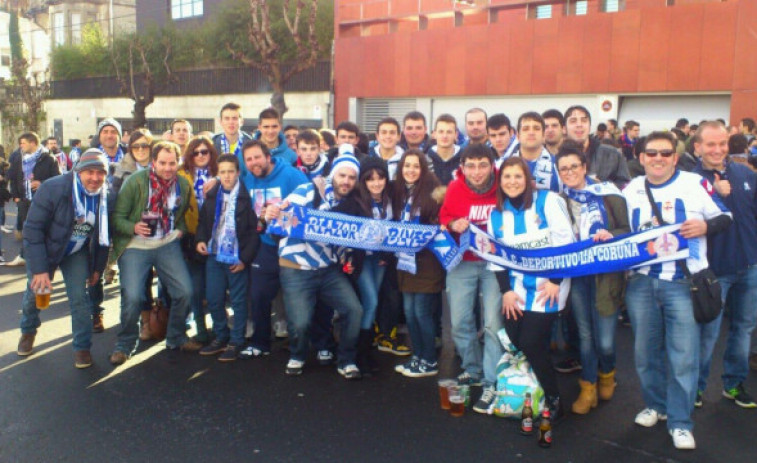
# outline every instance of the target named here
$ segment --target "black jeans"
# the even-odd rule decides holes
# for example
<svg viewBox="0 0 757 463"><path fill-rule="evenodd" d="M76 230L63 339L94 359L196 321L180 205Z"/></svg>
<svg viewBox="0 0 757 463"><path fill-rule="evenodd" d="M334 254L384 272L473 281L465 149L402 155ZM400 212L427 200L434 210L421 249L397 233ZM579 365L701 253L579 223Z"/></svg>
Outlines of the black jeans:
<svg viewBox="0 0 757 463"><path fill-rule="evenodd" d="M524 311L521 317L516 320L505 318L504 325L507 333L511 341L518 349L524 353L529 362L547 397L552 398L559 396L556 374L553 369L549 349L551 327L558 315L557 313L545 313Z"/></svg>

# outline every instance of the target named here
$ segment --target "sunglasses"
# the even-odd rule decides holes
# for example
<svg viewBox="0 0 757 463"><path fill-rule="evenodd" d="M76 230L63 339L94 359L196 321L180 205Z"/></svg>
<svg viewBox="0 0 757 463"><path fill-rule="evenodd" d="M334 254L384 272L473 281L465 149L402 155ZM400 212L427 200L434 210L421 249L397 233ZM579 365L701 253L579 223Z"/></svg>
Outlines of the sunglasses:
<svg viewBox="0 0 757 463"><path fill-rule="evenodd" d="M665 150L647 149L649 150L645 150L645 155L651 157L655 157L659 155L666 158L671 157L672 155L676 153L676 151L671 149L669 150Z"/></svg>
<svg viewBox="0 0 757 463"><path fill-rule="evenodd" d="M209 155L210 151L207 149L201 149L193 152L193 156L195 157L200 156L200 155L205 156Z"/></svg>
<svg viewBox="0 0 757 463"><path fill-rule="evenodd" d="M135 144L131 145L133 149L149 149L150 147L150 145L146 143L143 143L139 144Z"/></svg>

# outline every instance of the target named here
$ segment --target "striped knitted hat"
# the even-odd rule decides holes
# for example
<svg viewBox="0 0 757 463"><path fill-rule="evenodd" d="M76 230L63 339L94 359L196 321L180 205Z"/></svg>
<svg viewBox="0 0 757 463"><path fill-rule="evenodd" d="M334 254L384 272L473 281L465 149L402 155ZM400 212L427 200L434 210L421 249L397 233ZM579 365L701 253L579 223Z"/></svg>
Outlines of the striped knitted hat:
<svg viewBox="0 0 757 463"><path fill-rule="evenodd" d="M103 152L96 148L90 148L81 155L74 168L77 173L87 169L96 169L101 170L107 173L108 171L108 162Z"/></svg>

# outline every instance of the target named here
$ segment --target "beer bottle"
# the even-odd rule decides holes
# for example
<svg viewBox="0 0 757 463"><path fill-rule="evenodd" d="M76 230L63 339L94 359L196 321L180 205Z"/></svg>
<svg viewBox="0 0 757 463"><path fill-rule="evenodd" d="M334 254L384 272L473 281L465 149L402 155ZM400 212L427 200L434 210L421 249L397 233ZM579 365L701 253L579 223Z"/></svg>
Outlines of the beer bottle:
<svg viewBox="0 0 757 463"><path fill-rule="evenodd" d="M533 418L532 399L530 393L526 393L526 394L522 410L520 432L524 435L531 435L533 432Z"/></svg>
<svg viewBox="0 0 757 463"><path fill-rule="evenodd" d="M552 433L551 429L550 416L548 408L545 408L542 412L539 428L538 436L539 438L538 445L544 448L550 448L552 441Z"/></svg>

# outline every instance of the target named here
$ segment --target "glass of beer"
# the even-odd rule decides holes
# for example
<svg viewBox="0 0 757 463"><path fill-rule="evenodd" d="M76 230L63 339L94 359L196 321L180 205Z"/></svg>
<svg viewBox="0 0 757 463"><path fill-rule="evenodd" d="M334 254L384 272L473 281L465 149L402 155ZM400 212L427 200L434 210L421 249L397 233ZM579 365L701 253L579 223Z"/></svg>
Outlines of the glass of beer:
<svg viewBox="0 0 757 463"><path fill-rule="evenodd" d="M41 310L47 309L49 307L51 295L51 290L48 286L47 288L41 288L36 291L35 296L36 307Z"/></svg>
<svg viewBox="0 0 757 463"><path fill-rule="evenodd" d="M456 385L456 381L451 379L443 379L438 381L441 408L445 410L450 410L449 393L448 387Z"/></svg>
<svg viewBox="0 0 757 463"><path fill-rule="evenodd" d="M450 412L451 416L456 417L460 417L464 415L465 409L465 398L459 394L453 395L450 390L449 402L450 400Z"/></svg>
<svg viewBox="0 0 757 463"><path fill-rule="evenodd" d="M160 216L157 212L145 211L142 214L141 220L147 225L150 231L148 236L153 238L156 234L158 223Z"/></svg>

